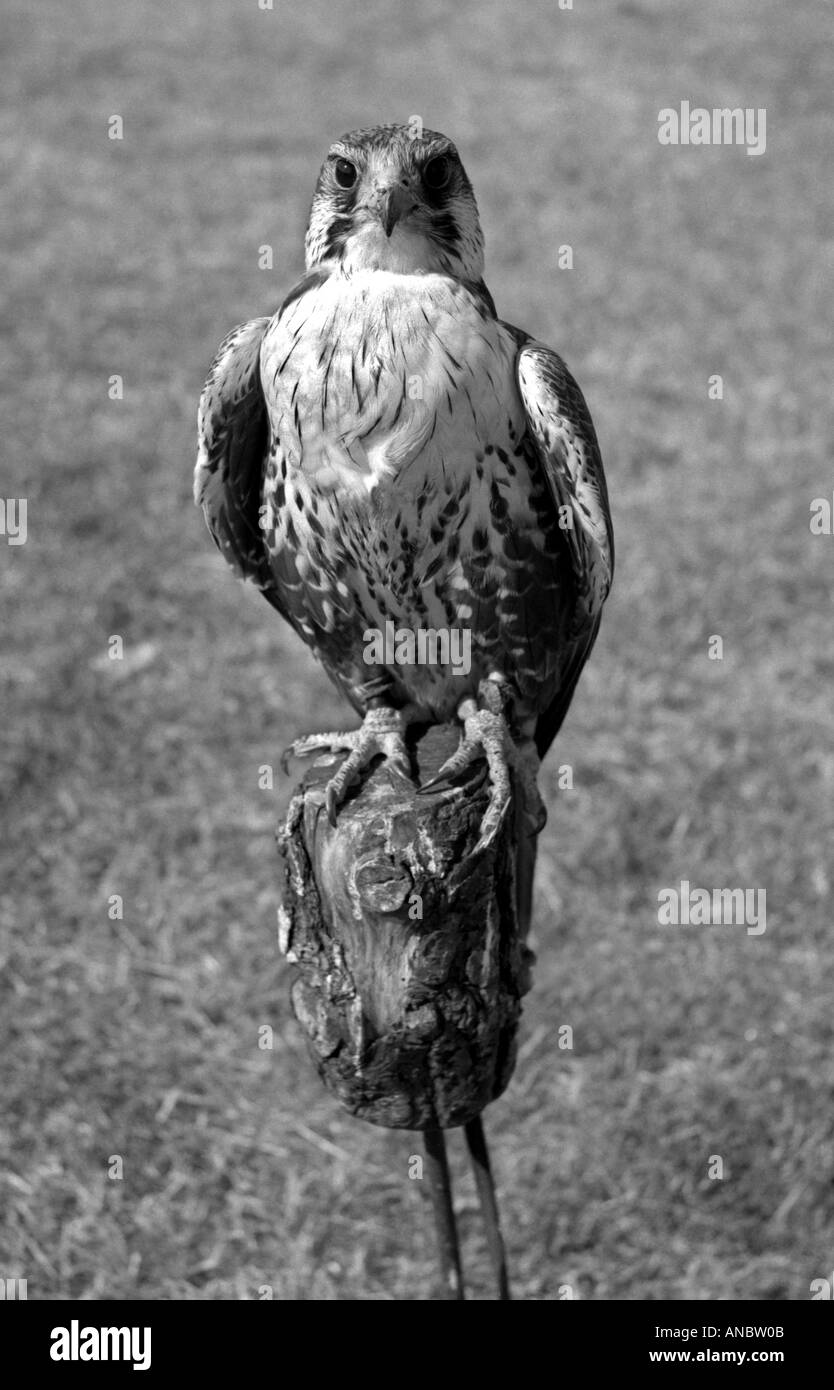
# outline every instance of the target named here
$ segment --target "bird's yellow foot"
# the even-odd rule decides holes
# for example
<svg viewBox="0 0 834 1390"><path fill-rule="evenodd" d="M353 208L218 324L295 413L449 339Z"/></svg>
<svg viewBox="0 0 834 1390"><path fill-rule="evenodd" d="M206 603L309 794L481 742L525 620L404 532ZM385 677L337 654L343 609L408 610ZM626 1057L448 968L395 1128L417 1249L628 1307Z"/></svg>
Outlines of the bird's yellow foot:
<svg viewBox="0 0 834 1390"><path fill-rule="evenodd" d="M421 793L435 792L460 774L482 756L486 759L490 784L489 802L481 823L476 853L489 847L498 835L510 804L512 793L511 770L515 772L521 801L523 825L528 834L536 834L542 829L546 819L546 811L536 783L539 761L530 739L517 746L511 735L505 711L507 699L504 684L485 679L479 686L480 707L474 699L463 700L458 709L458 717L463 721L463 736L456 752L443 764L434 777L420 788Z"/></svg>
<svg viewBox="0 0 834 1390"><path fill-rule="evenodd" d="M328 782L325 792L325 805L331 825L336 826L336 813L350 786L359 781L363 773L377 756L383 756L392 770L411 781L411 764L405 741L405 732L410 719L410 711L384 707L371 709L365 716L359 730L309 735L295 741L282 755L282 766L287 773L289 756L304 757L320 751L346 752L347 756L337 772Z"/></svg>

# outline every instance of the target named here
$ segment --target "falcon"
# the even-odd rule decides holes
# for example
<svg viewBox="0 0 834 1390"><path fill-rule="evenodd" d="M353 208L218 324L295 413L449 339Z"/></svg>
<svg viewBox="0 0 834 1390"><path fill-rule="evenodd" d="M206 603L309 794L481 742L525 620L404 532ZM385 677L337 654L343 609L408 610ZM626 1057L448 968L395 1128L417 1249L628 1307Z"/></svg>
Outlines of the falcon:
<svg viewBox="0 0 834 1390"><path fill-rule="evenodd" d="M251 580L316 655L363 721L358 731L312 735L293 744L296 755L327 748L346 754L326 790L330 819L370 762L382 754L396 774L412 776L405 733L410 724L460 720L460 746L423 791L448 788L472 760L485 756L491 788L479 845L493 840L507 811L514 769L530 822L541 828L535 773L564 719L597 633L613 573L614 545L606 484L595 431L582 393L559 355L500 318L484 281L484 241L473 189L451 139L410 123L356 130L333 143L318 175L306 236L306 272L273 315L234 328L219 348L200 400L195 494L214 540L238 576ZM368 635L394 629L471 632L471 665L466 675L440 663L368 662Z"/></svg>

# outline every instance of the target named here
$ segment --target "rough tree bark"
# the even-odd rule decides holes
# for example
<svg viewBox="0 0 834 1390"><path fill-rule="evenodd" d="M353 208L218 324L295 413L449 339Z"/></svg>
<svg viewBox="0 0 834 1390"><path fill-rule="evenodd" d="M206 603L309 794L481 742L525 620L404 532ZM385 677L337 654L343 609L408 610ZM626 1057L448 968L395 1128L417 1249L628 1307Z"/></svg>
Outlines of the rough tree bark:
<svg viewBox="0 0 834 1390"><path fill-rule="evenodd" d="M515 906L515 812L511 805L500 834L491 848L474 853L487 798L485 765L478 763L456 796L425 795L380 763L340 808L336 828L330 826L324 806L324 788L337 762L319 757L294 794L286 829L278 833L284 881L279 923L280 948L299 971L290 991L294 1013L305 1031L319 1075L350 1112L379 1126L417 1130L464 1126L504 1090L513 1072L522 995L529 989L532 954L518 936ZM457 726L434 726L415 733L411 749L419 783L426 783L457 745L460 735Z"/></svg>

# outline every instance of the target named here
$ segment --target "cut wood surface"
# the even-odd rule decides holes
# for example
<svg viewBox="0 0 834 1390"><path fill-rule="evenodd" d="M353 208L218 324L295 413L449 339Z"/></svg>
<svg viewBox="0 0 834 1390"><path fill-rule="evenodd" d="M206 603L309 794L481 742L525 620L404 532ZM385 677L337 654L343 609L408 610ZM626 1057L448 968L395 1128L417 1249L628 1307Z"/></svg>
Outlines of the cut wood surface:
<svg viewBox="0 0 834 1390"><path fill-rule="evenodd" d="M288 820L278 837L283 869L283 905L279 912L280 946L299 971L290 991L294 1013L306 1032L320 1077L353 1114L381 1126L410 1129L463 1126L503 1092L513 1072L522 995L529 989L532 954L518 937L514 897L515 831L513 806L492 846L475 852L487 799L485 764L475 764L457 795L417 794L419 790L380 761L339 809L336 828L330 825L324 806L324 788L340 762L330 756L316 758L294 795ZM427 782L456 747L461 733L456 725L426 728L412 736L413 761L421 783Z"/></svg>

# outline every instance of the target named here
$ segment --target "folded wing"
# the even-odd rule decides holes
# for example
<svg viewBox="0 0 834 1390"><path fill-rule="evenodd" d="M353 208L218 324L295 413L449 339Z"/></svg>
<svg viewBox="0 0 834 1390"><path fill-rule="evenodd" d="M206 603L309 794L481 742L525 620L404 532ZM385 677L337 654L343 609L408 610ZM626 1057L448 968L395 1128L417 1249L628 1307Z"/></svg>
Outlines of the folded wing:
<svg viewBox="0 0 834 1390"><path fill-rule="evenodd" d="M517 381L527 417L528 430L547 480L571 556L577 599L574 619L567 643L565 665L558 695L538 720L536 731L537 750L541 758L554 739L569 707L581 671L590 653L597 634L602 608L611 586L614 563L614 542L606 482L594 427L584 397L564 362L555 352L517 332L520 348L517 360Z"/></svg>
<svg viewBox="0 0 834 1390"><path fill-rule="evenodd" d="M259 318L235 328L220 345L201 395L198 413L198 455L194 480L194 500L202 507L206 523L220 551L239 577L250 579L263 588L270 582L263 533L259 525L261 494L268 439L267 413L260 380L260 347L270 319Z"/></svg>

